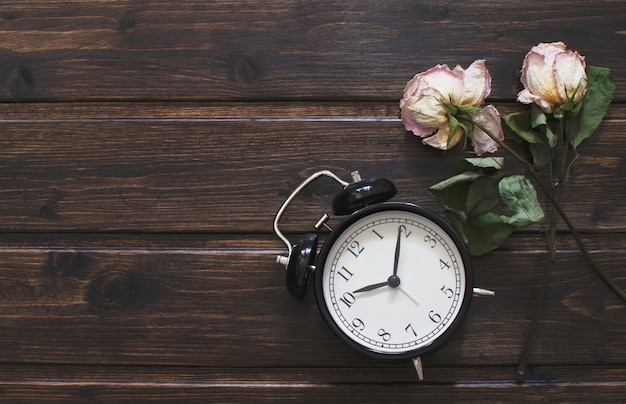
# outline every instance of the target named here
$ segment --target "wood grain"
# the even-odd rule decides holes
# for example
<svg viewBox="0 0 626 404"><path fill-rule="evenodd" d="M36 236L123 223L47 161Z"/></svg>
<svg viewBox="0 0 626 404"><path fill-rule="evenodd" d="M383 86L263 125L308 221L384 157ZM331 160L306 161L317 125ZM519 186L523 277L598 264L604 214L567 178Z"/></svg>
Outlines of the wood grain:
<svg viewBox="0 0 626 404"><path fill-rule="evenodd" d="M283 269L274 264L272 252L241 247L237 249L95 248L51 249L16 248L0 250L1 280L0 331L3 363L142 364L225 367L297 367L368 366L373 362L351 351L336 339L324 325L311 294L303 303L285 293ZM575 251L563 250L553 271L553 289L547 302L546 323L541 329L533 360L543 365L588 364L621 364L626 358L626 346L619 330L623 328L626 308L605 286ZM542 268L546 261L545 252L497 252L475 260L476 285L497 291L497 298L476 298L462 328L445 348L432 355L427 361L433 365L499 365L505 362L512 366L523 340ZM625 257L622 249L594 254L619 283L626 286L626 279L618 272ZM570 334L578 336L565 344L560 342ZM507 261L515 262L515 267L504 266Z"/></svg>
<svg viewBox="0 0 626 404"><path fill-rule="evenodd" d="M547 262L546 242L540 225L518 231L496 251L473 259L475 286L496 290L495 298L474 298L465 321L445 347L423 358L426 380L419 383L409 361L375 361L352 351L334 336L321 318L312 292L301 302L287 295L284 269L273 262L286 248L271 231L276 210L297 185L316 170L329 168L348 180L351 171L390 178L400 190L395 200L413 202L443 214L442 207L426 190L451 175L459 159L469 155L457 149L443 153L425 146L401 126L398 105L405 84L414 74L441 63L466 65L484 58L493 77L491 98L502 114L527 108L515 102L523 56L536 43L561 40L585 56L588 65L610 67L617 87L615 99L596 134L582 145L561 201L594 257L622 288L626 289L626 205L624 125L626 121L626 3L618 0L572 1L565 5L553 1L477 2L284 0L252 1L11 0L0 3L0 402L256 402L270 400L308 402L621 402L626 390L626 307L590 268L564 225L558 224L557 254L530 356L528 372L522 377L515 373ZM284 216L280 226L291 240L311 230L338 190L334 182L321 180L303 192ZM506 170L517 171L521 167L507 158ZM528 151L507 138L507 143L524 155ZM342 218L332 217L329 225L336 226Z"/></svg>
<svg viewBox="0 0 626 404"><path fill-rule="evenodd" d="M281 369L251 368L233 372L229 371L192 368L137 368L132 373L126 368L107 367L49 366L20 366L7 378L3 391L6 398L12 401L23 402L45 396L48 402L81 402L88 401L147 402L152 400L182 402L211 400L232 402L259 401L267 400L313 402L317 399L335 400L339 397L349 403L374 403L386 396L398 400L410 401L417 397L430 401L440 400L455 401L461 396L464 402L511 402L511 390L515 389L515 401L561 401L572 402L609 401L620 396L624 388L623 375L619 369L609 367L551 368L537 368L532 382L522 388L510 377L506 368L492 368L480 374L487 379L479 383L474 382L477 375L474 370L462 368L449 368L429 369L430 382L417 383L411 373L403 369L387 369L385 376L371 368L347 369ZM588 382L581 384L570 382L586 377ZM458 383L447 383L451 375ZM3 374L8 369L0 368Z"/></svg>
<svg viewBox="0 0 626 404"><path fill-rule="evenodd" d="M202 110L208 116L137 118L130 116L115 118L117 108L112 106L111 119L107 104L99 106L97 114L77 116L61 112L38 119L29 119L17 111L14 119L9 108L0 120L0 212L2 216L0 227L3 231L173 232L268 233L274 214L282 202L297 185L316 170L330 169L347 179L355 168L365 176L384 176L395 182L400 192L396 199L410 201L441 212L441 207L425 190L451 175L461 155L459 151L445 153L424 147L418 139L405 131L397 116L338 116L332 106L327 113L316 106L314 116L288 118L269 116L247 117L232 109ZM572 179L563 198L565 208L574 223L585 231L622 231L626 216L626 204L620 196L624 194L624 149L613 145L622 132L626 110L616 105L598 134L578 150L581 155L575 164ZM332 182L323 180L304 195L285 218L287 232L308 229L328 208L331 198L339 190ZM29 109L35 117L45 113L47 106ZM376 106L375 112L390 111L392 106ZM517 167L509 157L511 168Z"/></svg>
<svg viewBox="0 0 626 404"><path fill-rule="evenodd" d="M623 2L611 0L570 2L567 7L555 7L549 2L535 1L501 2L494 1L433 3L408 0L392 2L272 1L238 3L229 1L183 1L179 3L147 1L91 1L59 2L45 1L3 1L0 22L0 81L5 89L0 94L2 100L208 100L395 100L413 75L439 63L468 65L475 59L486 59L494 80L493 96L498 99L512 100L520 87L516 72L521 68L523 57L533 44L560 39L587 56L589 64L609 67L615 72L619 100L626 100L626 72L620 55L626 51L623 22L626 12Z"/></svg>

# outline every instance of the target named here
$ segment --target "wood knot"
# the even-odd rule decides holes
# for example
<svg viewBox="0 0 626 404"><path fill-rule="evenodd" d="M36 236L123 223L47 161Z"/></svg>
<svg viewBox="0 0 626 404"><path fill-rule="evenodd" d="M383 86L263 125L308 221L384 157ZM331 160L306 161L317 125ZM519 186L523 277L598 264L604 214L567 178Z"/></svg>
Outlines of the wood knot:
<svg viewBox="0 0 626 404"><path fill-rule="evenodd" d="M263 70L261 66L256 62L252 59L248 57L245 57L238 60L235 64L233 69L234 73L234 77L239 81L249 84L253 83L259 80L262 74Z"/></svg>
<svg viewBox="0 0 626 404"><path fill-rule="evenodd" d="M450 18L450 12L448 8L444 6L439 6L441 7L434 7L431 13L431 17L435 20L444 20Z"/></svg>
<svg viewBox="0 0 626 404"><path fill-rule="evenodd" d="M602 222L607 222L611 220L611 215L609 211L605 208L601 207L596 207L593 212L591 216L591 220L593 224L598 224Z"/></svg>
<svg viewBox="0 0 626 404"><path fill-rule="evenodd" d="M125 31L133 28L136 24L136 20L130 17L126 16L123 16L118 22L116 29L118 31Z"/></svg>
<svg viewBox="0 0 626 404"><path fill-rule="evenodd" d="M17 14L10 12L3 12L1 13L0 14L0 18L7 21L12 21L18 19L18 18Z"/></svg>
<svg viewBox="0 0 626 404"><path fill-rule="evenodd" d="M88 287L86 293L86 300L95 311L100 312L117 312L146 304L152 301L156 295L156 288L154 284L138 273L130 271L110 271L102 274L95 278Z"/></svg>
<svg viewBox="0 0 626 404"><path fill-rule="evenodd" d="M29 68L21 64L14 68L9 75L8 86L11 94L15 99L26 100L34 98L34 89L35 85L33 76Z"/></svg>
<svg viewBox="0 0 626 404"><path fill-rule="evenodd" d="M56 201L47 201L42 207L38 209L37 214L38 217L44 219L54 219L58 218L57 210L58 208L58 202Z"/></svg>
<svg viewBox="0 0 626 404"><path fill-rule="evenodd" d="M52 251L48 253L47 261L43 270L44 275L67 278L81 278L90 265L90 260L85 254L74 251Z"/></svg>
<svg viewBox="0 0 626 404"><path fill-rule="evenodd" d="M42 218L40 219L54 220L59 218L59 203L62 198L62 193L59 189L54 189L51 196L48 199L37 211L37 217Z"/></svg>

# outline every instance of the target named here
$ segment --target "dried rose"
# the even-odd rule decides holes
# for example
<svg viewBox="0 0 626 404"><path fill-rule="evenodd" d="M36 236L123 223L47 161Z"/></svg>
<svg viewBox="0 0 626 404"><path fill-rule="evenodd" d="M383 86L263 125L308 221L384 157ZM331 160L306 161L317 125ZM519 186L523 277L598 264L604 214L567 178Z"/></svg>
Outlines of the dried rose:
<svg viewBox="0 0 626 404"><path fill-rule="evenodd" d="M403 98L400 102L401 116L405 129L424 139L423 143L443 150L447 150L457 145L464 135L468 135L478 155L497 150L497 143L482 130L487 129L501 140L503 136L499 113L493 106L483 109L479 108L491 91L491 76L486 68L484 60L476 60L467 69L457 66L452 70L446 65L438 65L413 77L406 85Z"/></svg>
<svg viewBox="0 0 626 404"><path fill-rule="evenodd" d="M541 43L533 47L524 59L522 70L521 81L525 88L518 95L518 101L528 104L537 103L544 112L560 116L565 111L571 110L585 97L587 82L585 58L574 51L568 50L563 42L555 42L553 43Z"/></svg>

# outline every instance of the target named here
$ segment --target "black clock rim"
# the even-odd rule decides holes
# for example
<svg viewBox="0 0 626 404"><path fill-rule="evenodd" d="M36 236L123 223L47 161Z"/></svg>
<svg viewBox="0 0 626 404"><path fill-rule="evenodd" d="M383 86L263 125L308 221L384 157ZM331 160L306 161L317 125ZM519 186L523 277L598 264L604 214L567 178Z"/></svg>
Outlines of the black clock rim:
<svg viewBox="0 0 626 404"><path fill-rule="evenodd" d="M398 359L415 358L433 352L442 346L458 329L465 317L469 308L473 293L473 272L469 250L456 231L445 219L433 212L415 204L404 202L385 202L366 207L352 214L342 221L330 234L319 253L314 276L314 290L318 308L326 323L336 336L353 349L367 356L380 359ZM334 321L326 305L323 293L323 271L331 247L338 238L350 225L364 217L374 213L392 210L406 211L420 215L430 220L439 226L449 235L461 254L466 277L465 294L458 315L453 319L451 324L445 332L428 345L417 349L400 353L384 353L372 350L357 343L344 333Z"/></svg>

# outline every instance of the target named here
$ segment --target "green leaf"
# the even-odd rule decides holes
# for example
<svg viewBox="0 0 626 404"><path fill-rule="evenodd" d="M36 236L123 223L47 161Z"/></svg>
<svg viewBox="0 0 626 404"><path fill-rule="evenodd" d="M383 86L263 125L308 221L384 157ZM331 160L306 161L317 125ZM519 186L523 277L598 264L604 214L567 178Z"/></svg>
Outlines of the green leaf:
<svg viewBox="0 0 626 404"><path fill-rule="evenodd" d="M467 124L461 121L458 121L458 125L462 128L463 134L466 135L470 132L470 130Z"/></svg>
<svg viewBox="0 0 626 404"><path fill-rule="evenodd" d="M482 177L471 184L468 191L466 203L466 213L468 217L479 216L492 210L496 205L499 199L499 178L495 177Z"/></svg>
<svg viewBox="0 0 626 404"><path fill-rule="evenodd" d="M516 175L503 178L499 183L499 188L501 200L512 216L501 215L500 218L503 222L511 225L515 227L522 227L527 226L533 223L541 223L544 219L544 213L539 203L535 189L530 181L522 175Z"/></svg>
<svg viewBox="0 0 626 404"><path fill-rule="evenodd" d="M454 176L430 187L429 191L443 203L449 220L468 246L471 254L475 256L482 255L498 247L514 232L517 227L543 218L543 213L536 199L536 193L528 180L524 176L503 177L499 172L503 167L504 161L503 157L489 157L485 158L468 158L461 161ZM503 215L504 209L513 216Z"/></svg>
<svg viewBox="0 0 626 404"><path fill-rule="evenodd" d="M471 183L482 176L478 173L472 172L463 172L434 185L429 188L430 193L441 201L446 209L451 210L465 216L466 202L467 196Z"/></svg>
<svg viewBox="0 0 626 404"><path fill-rule="evenodd" d="M547 141L547 142L551 148L555 148L558 142L558 137L552 131L548 123L548 118L546 115L537 104L532 104L530 113L531 115L531 125L539 135L542 142Z"/></svg>
<svg viewBox="0 0 626 404"><path fill-rule="evenodd" d="M538 143L542 141L538 134L532 130L531 121L531 116L530 111L523 111L504 115L502 119L505 125L504 128L510 136L514 137L518 142L524 141L528 143Z"/></svg>
<svg viewBox="0 0 626 404"><path fill-rule="evenodd" d="M493 176L504 167L504 157L482 157L480 158L467 158L460 161L455 171L455 175L467 172L472 172L488 176Z"/></svg>
<svg viewBox="0 0 626 404"><path fill-rule="evenodd" d="M471 256L478 256L483 255L493 250L501 245L514 231L515 227L502 221L497 213L493 212L489 212L479 216L471 218L462 224L462 231L470 252Z"/></svg>
<svg viewBox="0 0 626 404"><path fill-rule="evenodd" d="M464 226L465 228L465 223L466 219L460 215L452 211L447 210L445 213L452 226L457 232L460 236L464 243L469 246L469 241L466 236Z"/></svg>
<svg viewBox="0 0 626 404"><path fill-rule="evenodd" d="M615 93L615 86L612 79L610 69L599 67L587 66L587 92L583 100L579 111L575 114L568 114L568 132L569 140L574 149L575 149L597 129L607 111Z"/></svg>
<svg viewBox="0 0 626 404"><path fill-rule="evenodd" d="M458 105L458 110L463 114L470 115L479 112L481 109L477 107L471 106L473 105L460 105L459 107Z"/></svg>
<svg viewBox="0 0 626 404"><path fill-rule="evenodd" d="M535 144L530 144L529 149L533 157L533 165L535 169L539 170L547 166L552 161L553 155L552 150L547 143L537 143Z"/></svg>
<svg viewBox="0 0 626 404"><path fill-rule="evenodd" d="M455 132L459 125L459 124L458 120L453 116L451 114L448 118L449 124L449 131L447 139L447 146L449 147L450 144L453 138Z"/></svg>
<svg viewBox="0 0 626 404"><path fill-rule="evenodd" d="M499 170L503 168L504 164L504 157L486 157L484 158L469 158L463 159L474 167L485 169L492 169Z"/></svg>
<svg viewBox="0 0 626 404"><path fill-rule="evenodd" d="M540 109L533 106L530 111L525 111L516 113L508 114L503 117L504 128L508 136L519 142L525 142L529 144L529 149L533 158L533 164L536 169L540 169L549 164L552 158L552 153L551 149L552 143L556 141L556 137L552 133L547 124L547 119Z"/></svg>

